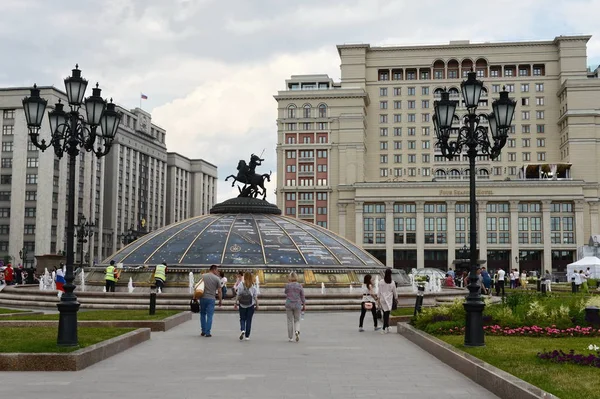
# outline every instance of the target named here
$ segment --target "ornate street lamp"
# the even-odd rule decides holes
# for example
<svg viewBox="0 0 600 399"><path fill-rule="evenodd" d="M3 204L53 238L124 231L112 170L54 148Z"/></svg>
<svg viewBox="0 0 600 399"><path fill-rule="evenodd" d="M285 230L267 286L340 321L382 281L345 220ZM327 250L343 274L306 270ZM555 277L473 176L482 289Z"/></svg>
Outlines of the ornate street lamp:
<svg viewBox="0 0 600 399"><path fill-rule="evenodd" d="M91 238L94 234L95 224L91 223L90 224L82 214L76 227L75 237L76 236L78 240L77 240L80 245L80 267L84 268L83 267L84 259L83 252L84 244L88 242L88 238Z"/></svg>
<svg viewBox="0 0 600 399"><path fill-rule="evenodd" d="M462 126L452 127L456 119L455 114L457 102L449 99L449 94L445 89L441 94L441 99L435 102L434 126L437 139L437 145L445 157L451 160L465 149L469 160L470 198L470 257L469 292L464 305L466 311L465 346L484 346L484 336L482 314L484 306L477 282L477 250L476 177L475 160L478 155L488 155L493 159L497 158L505 144L515 110L516 102L510 99L506 90L500 91L500 98L494 101L492 105L493 112L489 114L477 114L477 109L484 84L476 78L476 73L472 71L468 73L467 80L462 82L461 89L467 113L462 119ZM487 127L481 123L485 121L489 122Z"/></svg>
<svg viewBox="0 0 600 399"><path fill-rule="evenodd" d="M122 244L127 245L137 240L138 236L138 232L134 230L133 225L132 225L127 232L124 232L118 236L121 240Z"/></svg>
<svg viewBox="0 0 600 399"><path fill-rule="evenodd" d="M60 313L57 343L61 346L78 346L77 325L77 313L80 305L74 293L75 288L73 270L74 256L76 156L83 151L92 152L99 158L108 154L116 134L121 117L111 100L108 104L101 96L101 89L96 85L91 96L83 101L88 82L82 77L77 65L72 71L72 75L64 80L68 104L71 109L67 112L60 100L53 110L48 113L50 128L50 140L47 144L45 139L39 140L39 135L47 100L40 98L40 91L35 84L31 91L31 95L22 100L31 142L42 151L52 147L57 157L61 159L65 152L69 155L69 165L67 217L67 236L65 292L57 306ZM86 113L85 118L79 111L84 104Z"/></svg>

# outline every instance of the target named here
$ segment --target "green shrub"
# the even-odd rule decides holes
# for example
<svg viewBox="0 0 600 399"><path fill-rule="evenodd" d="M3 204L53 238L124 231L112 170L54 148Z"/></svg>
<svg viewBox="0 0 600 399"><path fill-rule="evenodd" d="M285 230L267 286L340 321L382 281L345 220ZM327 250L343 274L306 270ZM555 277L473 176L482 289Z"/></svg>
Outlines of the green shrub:
<svg viewBox="0 0 600 399"><path fill-rule="evenodd" d="M464 319L461 321L456 320L454 321L444 321L436 322L426 325L422 330L430 334L439 334L440 332L439 330L447 331L452 328L452 329L457 328L461 328L465 326L465 321Z"/></svg>

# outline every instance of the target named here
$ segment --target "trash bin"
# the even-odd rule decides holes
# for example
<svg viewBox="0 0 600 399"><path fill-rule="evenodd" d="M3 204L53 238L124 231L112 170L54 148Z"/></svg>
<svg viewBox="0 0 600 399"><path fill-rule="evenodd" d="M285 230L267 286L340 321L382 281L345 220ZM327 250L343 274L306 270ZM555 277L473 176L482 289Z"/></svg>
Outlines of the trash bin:
<svg viewBox="0 0 600 399"><path fill-rule="evenodd" d="M537 290L539 293L541 290L541 281L542 280L538 279L536 280Z"/></svg>
<svg viewBox="0 0 600 399"><path fill-rule="evenodd" d="M547 291L547 286L546 281L542 281L540 286L540 282L538 279L538 285L539 285L541 289L541 293L545 295Z"/></svg>
<svg viewBox="0 0 600 399"><path fill-rule="evenodd" d="M587 322L594 327L596 327L600 326L600 308L592 306L585 308L585 318L586 322Z"/></svg>

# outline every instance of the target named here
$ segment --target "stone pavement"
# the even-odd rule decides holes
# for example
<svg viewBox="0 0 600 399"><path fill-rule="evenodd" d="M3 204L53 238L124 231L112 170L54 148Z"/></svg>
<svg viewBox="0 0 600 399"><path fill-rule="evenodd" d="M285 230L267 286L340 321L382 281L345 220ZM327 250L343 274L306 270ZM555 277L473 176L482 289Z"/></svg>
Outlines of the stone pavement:
<svg viewBox="0 0 600 399"><path fill-rule="evenodd" d="M238 341L239 327L237 315L232 313L216 313L211 338L200 337L198 317L166 333L152 333L151 340L79 372L0 372L0 392L5 398L36 399L80 398L84 399L131 398L153 399L250 398L270 399L331 398L496 398L492 394L395 333L384 335L374 332L369 314L365 320L366 332L357 332L358 313L307 313L303 322L300 343L288 342L285 315L281 313L259 313L255 314L251 341Z"/></svg>

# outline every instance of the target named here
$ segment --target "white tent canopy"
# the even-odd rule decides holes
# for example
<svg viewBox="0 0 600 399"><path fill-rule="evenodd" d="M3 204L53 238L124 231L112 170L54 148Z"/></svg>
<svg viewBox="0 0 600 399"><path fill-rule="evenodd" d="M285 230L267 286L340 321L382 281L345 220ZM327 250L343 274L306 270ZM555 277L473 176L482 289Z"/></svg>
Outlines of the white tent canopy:
<svg viewBox="0 0 600 399"><path fill-rule="evenodd" d="M589 266L592 278L600 278L600 259L594 256L587 256L573 263L567 265L567 275L570 282L570 276L574 273L572 272L582 270L585 272Z"/></svg>

